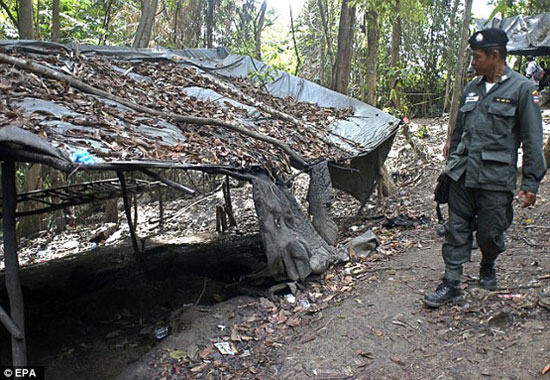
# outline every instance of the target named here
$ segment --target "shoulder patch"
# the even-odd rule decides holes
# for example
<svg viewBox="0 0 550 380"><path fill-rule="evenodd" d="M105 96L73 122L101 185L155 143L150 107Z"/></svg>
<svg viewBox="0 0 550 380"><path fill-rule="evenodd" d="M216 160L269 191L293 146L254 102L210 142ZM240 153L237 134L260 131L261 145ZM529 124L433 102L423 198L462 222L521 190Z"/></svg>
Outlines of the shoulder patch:
<svg viewBox="0 0 550 380"><path fill-rule="evenodd" d="M532 92L533 101L536 105L537 104L541 101L540 100L539 94L537 90L536 90Z"/></svg>

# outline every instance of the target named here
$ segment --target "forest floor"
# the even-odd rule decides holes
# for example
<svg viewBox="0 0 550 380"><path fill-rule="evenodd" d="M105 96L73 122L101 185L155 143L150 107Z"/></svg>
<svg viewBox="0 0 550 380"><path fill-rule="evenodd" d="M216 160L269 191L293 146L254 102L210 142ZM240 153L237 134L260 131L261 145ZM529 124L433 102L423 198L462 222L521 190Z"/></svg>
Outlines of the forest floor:
<svg viewBox="0 0 550 380"><path fill-rule="evenodd" d="M535 208L523 209L514 201L515 220L506 234L508 250L499 257L497 268L499 288L491 293L477 287L480 252L474 249L471 261L465 267L463 283L464 299L457 304L431 310L422 304L423 294L436 288L444 271L440 251L442 239L435 234L433 186L444 161L440 151L445 137L444 119L416 119L408 126L414 149L399 132L386 164L397 185L397 192L380 203L374 196L362 215L356 215L359 203L338 192L335 211L340 228L340 244L371 229L377 235L381 245L365 259L334 266L321 276L311 277L304 286L286 288L273 296L252 287L243 296L242 289L226 285L262 266L261 247L250 212L253 206L245 186L233 196L248 232L234 233L229 243L201 244L202 239L218 240L207 229L213 227L212 212L188 209L191 215L180 213L176 222L184 225L191 218L206 230L184 248L175 238L188 233L180 227L168 225L173 245L150 248L156 255L143 266L129 259L129 245L101 247L78 259L72 256L46 264L29 266L22 274L27 303L29 352L32 361L46 366L47 379L116 379L123 380L220 379L544 379L543 371L550 360L550 176L544 178ZM0 331L0 365L8 365L9 339ZM29 244L25 251L34 261L45 249ZM550 135L550 113L545 112L545 136ZM67 242L77 239L58 237L59 246L74 247ZM305 187L298 184L297 194L303 196ZM176 204L173 210L184 210L182 204Z"/></svg>

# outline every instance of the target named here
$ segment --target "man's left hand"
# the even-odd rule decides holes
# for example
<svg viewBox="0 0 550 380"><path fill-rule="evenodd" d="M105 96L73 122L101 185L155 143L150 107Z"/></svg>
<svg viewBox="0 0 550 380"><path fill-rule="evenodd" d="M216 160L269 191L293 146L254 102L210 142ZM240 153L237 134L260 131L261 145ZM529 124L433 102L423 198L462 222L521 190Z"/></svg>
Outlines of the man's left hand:
<svg viewBox="0 0 550 380"><path fill-rule="evenodd" d="M531 192L523 190L520 190L518 194L518 198L520 198L524 197L523 203L521 207L524 208L534 205L536 201L536 193Z"/></svg>

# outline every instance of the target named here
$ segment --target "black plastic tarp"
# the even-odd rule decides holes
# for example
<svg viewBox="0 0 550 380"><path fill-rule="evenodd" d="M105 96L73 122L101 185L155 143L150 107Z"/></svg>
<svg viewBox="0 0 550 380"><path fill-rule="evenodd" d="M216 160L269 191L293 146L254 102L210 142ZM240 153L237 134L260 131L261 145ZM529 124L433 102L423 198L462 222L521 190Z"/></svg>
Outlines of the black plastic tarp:
<svg viewBox="0 0 550 380"><path fill-rule="evenodd" d="M492 27L502 29L507 33L509 40L507 47L509 53L520 55L531 55L535 56L550 55L550 13L543 13L538 15L525 17L521 15L503 19L494 18L489 20L476 20L476 26L477 30L492 28Z"/></svg>

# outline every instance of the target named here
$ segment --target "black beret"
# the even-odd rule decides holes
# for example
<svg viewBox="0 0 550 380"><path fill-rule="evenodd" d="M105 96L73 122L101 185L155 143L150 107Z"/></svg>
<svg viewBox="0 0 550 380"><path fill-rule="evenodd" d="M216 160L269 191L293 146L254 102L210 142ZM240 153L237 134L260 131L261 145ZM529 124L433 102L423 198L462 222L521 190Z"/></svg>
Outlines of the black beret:
<svg viewBox="0 0 550 380"><path fill-rule="evenodd" d="M506 34L503 30L495 28L489 28L476 32L470 37L469 42L471 49L481 49L491 47L496 47L500 46L505 48L508 41L508 38Z"/></svg>

